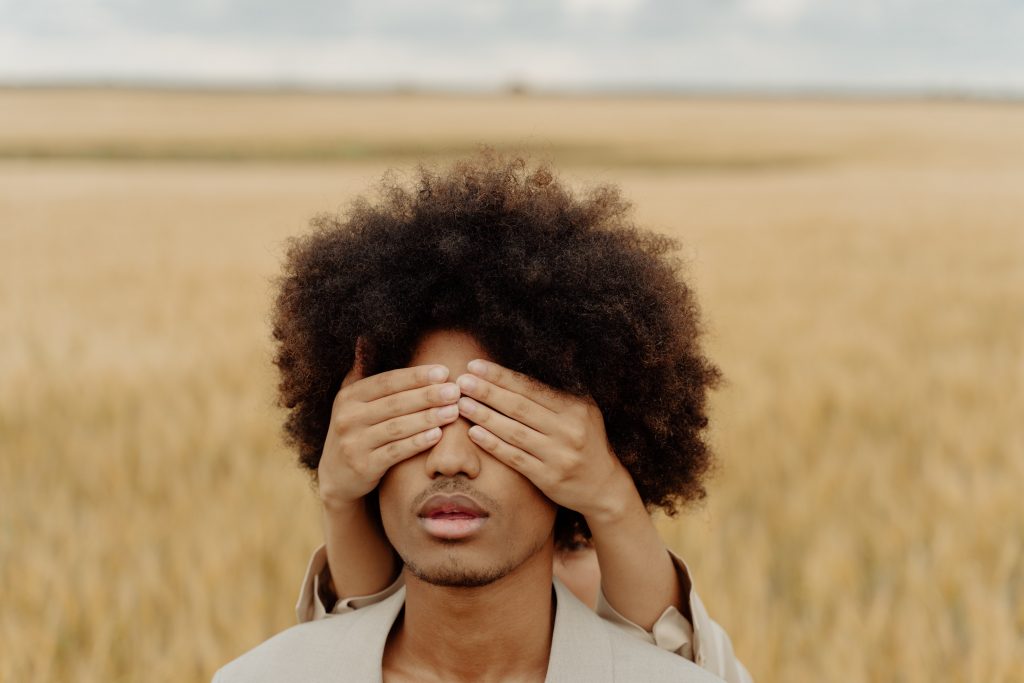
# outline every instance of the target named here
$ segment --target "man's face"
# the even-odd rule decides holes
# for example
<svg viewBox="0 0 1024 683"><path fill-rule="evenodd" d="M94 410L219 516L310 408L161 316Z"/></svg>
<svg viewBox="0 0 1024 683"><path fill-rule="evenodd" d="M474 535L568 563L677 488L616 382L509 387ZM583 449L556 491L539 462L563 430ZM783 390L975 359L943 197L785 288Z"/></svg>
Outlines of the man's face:
<svg viewBox="0 0 1024 683"><path fill-rule="evenodd" d="M412 574L431 584L467 587L485 585L506 576L529 560L550 562L551 549L556 506L526 478L496 459L469 439L468 430L472 423L462 417L442 427L442 437L433 447L388 469L379 486L380 511L386 535ZM425 334L408 365L439 364L450 368L449 381L468 371L466 363L475 358L490 359L472 336L459 331L441 330Z"/></svg>

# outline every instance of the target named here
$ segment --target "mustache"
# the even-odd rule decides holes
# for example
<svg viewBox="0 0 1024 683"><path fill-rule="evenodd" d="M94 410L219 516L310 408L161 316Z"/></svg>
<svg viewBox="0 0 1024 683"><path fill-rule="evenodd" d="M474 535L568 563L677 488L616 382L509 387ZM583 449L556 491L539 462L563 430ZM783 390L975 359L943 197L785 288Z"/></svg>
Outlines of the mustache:
<svg viewBox="0 0 1024 683"><path fill-rule="evenodd" d="M497 501L476 489L463 477L449 477L438 479L416 496L411 503L410 508L411 514L415 515L427 499L436 494L457 493L467 495L480 503L493 514L501 512L502 506Z"/></svg>

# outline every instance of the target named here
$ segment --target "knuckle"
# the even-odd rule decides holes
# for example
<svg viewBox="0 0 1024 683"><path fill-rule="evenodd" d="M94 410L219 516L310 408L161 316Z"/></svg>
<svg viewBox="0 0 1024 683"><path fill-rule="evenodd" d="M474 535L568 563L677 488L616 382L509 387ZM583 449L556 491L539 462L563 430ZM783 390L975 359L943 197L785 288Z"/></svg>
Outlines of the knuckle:
<svg viewBox="0 0 1024 683"><path fill-rule="evenodd" d="M377 388L380 392L389 394L393 393L394 381L393 375L389 372L384 372L386 373L379 374L376 379L377 384Z"/></svg>
<svg viewBox="0 0 1024 683"><path fill-rule="evenodd" d="M530 403L525 399L522 398L517 400L510 410L510 416L520 420L527 418L530 412Z"/></svg>
<svg viewBox="0 0 1024 683"><path fill-rule="evenodd" d="M336 414L331 421L331 431L336 434L340 435L345 433L347 429L349 421L344 415Z"/></svg>
<svg viewBox="0 0 1024 683"><path fill-rule="evenodd" d="M332 407L331 424L332 428L338 431L343 431L358 421L361 416L361 412L359 409L359 403L355 402L336 402Z"/></svg>
<svg viewBox="0 0 1024 683"><path fill-rule="evenodd" d="M512 444L519 446L524 445L527 437L527 433L525 427L514 427L510 436Z"/></svg>
<svg viewBox="0 0 1024 683"><path fill-rule="evenodd" d="M565 478L570 478L583 469L584 463L584 459L576 454L569 454L564 460L564 464L560 471Z"/></svg>
<svg viewBox="0 0 1024 683"><path fill-rule="evenodd" d="M366 478L368 468L365 462L361 459L356 459L349 464L349 469L355 474L357 478Z"/></svg>
<svg viewBox="0 0 1024 683"><path fill-rule="evenodd" d="M401 430L401 426L397 420L390 420L385 423L385 431L387 435L393 437L398 435Z"/></svg>
<svg viewBox="0 0 1024 683"><path fill-rule="evenodd" d="M392 441L385 446L385 454L390 461L401 456L401 447L400 443L396 441Z"/></svg>
<svg viewBox="0 0 1024 683"><path fill-rule="evenodd" d="M336 440L336 451L342 455L346 455L351 452L352 448L352 440L349 438L344 436L340 437Z"/></svg>
<svg viewBox="0 0 1024 683"><path fill-rule="evenodd" d="M567 438L570 446L576 450L580 450L585 446L586 438L586 430L581 426L577 424L575 425L571 425L567 430Z"/></svg>
<svg viewBox="0 0 1024 683"><path fill-rule="evenodd" d="M444 392L454 387L456 390L456 396L459 396L458 387L459 386L449 383L429 388L427 396L430 403L434 405L443 405L451 401L451 399L445 397Z"/></svg>
<svg viewBox="0 0 1024 683"><path fill-rule="evenodd" d="M391 395L386 397L384 403L385 407L389 414L392 414L396 412L400 409L400 401L397 395Z"/></svg>
<svg viewBox="0 0 1024 683"><path fill-rule="evenodd" d="M490 412L484 405L477 402L475 408L471 414L472 421L484 425L490 423Z"/></svg>
<svg viewBox="0 0 1024 683"><path fill-rule="evenodd" d="M548 476L550 482L554 485L559 486L564 485L573 479L570 473L563 469L554 469Z"/></svg>

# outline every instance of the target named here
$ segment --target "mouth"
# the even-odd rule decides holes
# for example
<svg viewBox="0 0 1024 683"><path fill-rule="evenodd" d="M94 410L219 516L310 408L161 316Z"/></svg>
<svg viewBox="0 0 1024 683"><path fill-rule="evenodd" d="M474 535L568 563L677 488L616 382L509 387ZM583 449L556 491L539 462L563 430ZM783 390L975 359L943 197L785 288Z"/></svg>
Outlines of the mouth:
<svg viewBox="0 0 1024 683"><path fill-rule="evenodd" d="M487 522L490 513L471 498L464 495L446 495L438 494L430 498L422 505L417 513L418 521L427 533L439 539L451 540L469 537L481 529Z"/></svg>

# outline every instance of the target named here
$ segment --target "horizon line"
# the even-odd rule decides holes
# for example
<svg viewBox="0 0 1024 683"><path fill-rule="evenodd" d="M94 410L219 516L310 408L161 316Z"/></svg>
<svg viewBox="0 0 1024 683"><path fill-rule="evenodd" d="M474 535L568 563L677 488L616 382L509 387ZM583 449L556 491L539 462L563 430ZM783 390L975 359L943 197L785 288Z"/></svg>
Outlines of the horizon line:
<svg viewBox="0 0 1024 683"><path fill-rule="evenodd" d="M395 81L370 84L304 82L283 80L250 81L236 80L90 78L86 79L0 79L0 90L112 90L255 94L342 94L445 95L607 97L651 97L796 98L852 99L857 100L923 100L1009 102L1024 102L1024 90L949 86L843 85L810 84L798 85L687 85L683 84L641 85L620 84L567 86L543 86L515 80L485 85L452 85Z"/></svg>

